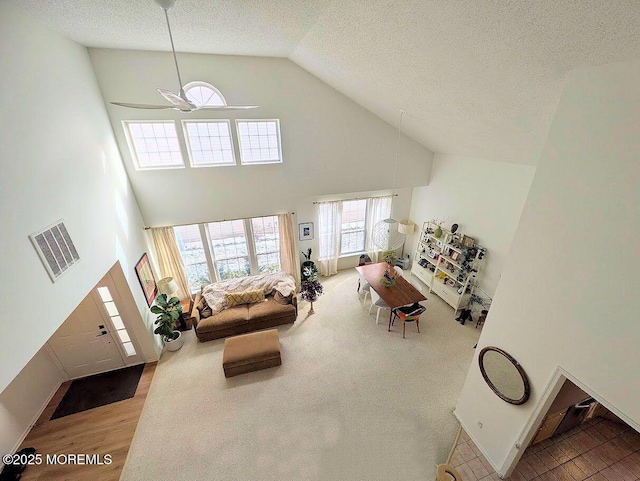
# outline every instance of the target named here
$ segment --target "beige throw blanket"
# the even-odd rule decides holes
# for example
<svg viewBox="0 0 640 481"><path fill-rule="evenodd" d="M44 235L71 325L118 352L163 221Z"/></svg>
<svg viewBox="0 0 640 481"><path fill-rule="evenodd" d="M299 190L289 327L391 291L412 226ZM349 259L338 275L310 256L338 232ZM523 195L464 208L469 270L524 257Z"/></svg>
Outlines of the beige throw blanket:
<svg viewBox="0 0 640 481"><path fill-rule="evenodd" d="M206 286L202 292L207 303L212 310L212 316L218 313L226 308L226 293L234 293L260 289L267 295L276 290L286 297L295 292L295 283L294 278L290 275L279 271L278 273L264 274L235 279L231 279L214 283Z"/></svg>

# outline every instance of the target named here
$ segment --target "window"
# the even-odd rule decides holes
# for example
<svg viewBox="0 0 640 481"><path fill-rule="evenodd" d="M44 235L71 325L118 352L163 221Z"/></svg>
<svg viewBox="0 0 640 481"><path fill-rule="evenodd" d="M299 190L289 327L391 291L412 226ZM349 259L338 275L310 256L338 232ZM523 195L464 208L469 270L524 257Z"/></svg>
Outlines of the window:
<svg viewBox="0 0 640 481"><path fill-rule="evenodd" d="M189 100L198 106L223 106L227 105L226 101L220 91L208 83L199 81L195 81L187 84L184 88L185 94L188 100Z"/></svg>
<svg viewBox="0 0 640 481"><path fill-rule="evenodd" d="M231 138L230 123L228 120L213 121L206 121L183 121L183 125L188 148L191 167L198 167L226 165L236 165Z"/></svg>
<svg viewBox="0 0 640 481"><path fill-rule="evenodd" d="M246 164L282 163L279 120L236 120L239 144L241 163Z"/></svg>
<svg viewBox="0 0 640 481"><path fill-rule="evenodd" d="M198 291L203 284L209 284L212 279L224 280L258 274L281 271L278 216L268 216L241 220L214 222L206 224L174 227L177 244L186 268L192 292Z"/></svg>
<svg viewBox="0 0 640 481"><path fill-rule="evenodd" d="M207 224L210 244L215 264L218 279L223 280L231 278L245 277L251 274L247 241L244 222L243 220L234 220Z"/></svg>
<svg viewBox="0 0 640 481"><path fill-rule="evenodd" d="M278 216L270 216L250 219L251 220L258 272L263 273L277 272L281 270L280 259L280 246Z"/></svg>
<svg viewBox="0 0 640 481"><path fill-rule="evenodd" d="M192 292L198 290L204 284L209 284L211 280L208 262L205 251L205 247L202 241L200 227L197 225L182 226L174 227L174 234L176 238L177 245L187 272L188 279Z"/></svg>
<svg viewBox="0 0 640 481"><path fill-rule="evenodd" d="M106 310L115 329L119 339L126 354L129 357L136 355L136 351L126 328L120 316L117 308L108 287L103 286L97 288L98 292Z"/></svg>
<svg viewBox="0 0 640 481"><path fill-rule="evenodd" d="M365 230L367 203L367 199L360 199L362 200L344 201L342 205L341 232L341 247L340 251L341 255L363 252L365 249Z"/></svg>
<svg viewBox="0 0 640 481"><path fill-rule="evenodd" d="M137 170L149 169L176 168L184 167L184 164L174 122L167 121L165 122L123 122L134 164Z"/></svg>

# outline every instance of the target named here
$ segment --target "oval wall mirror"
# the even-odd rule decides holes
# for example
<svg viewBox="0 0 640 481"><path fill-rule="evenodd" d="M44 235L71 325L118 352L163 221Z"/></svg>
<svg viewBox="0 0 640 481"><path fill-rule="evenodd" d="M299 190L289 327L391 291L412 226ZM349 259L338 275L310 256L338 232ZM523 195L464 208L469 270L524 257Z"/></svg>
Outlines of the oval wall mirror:
<svg viewBox="0 0 640 481"><path fill-rule="evenodd" d="M528 400L530 393L530 387L528 378L522 366L510 355L501 349L491 346L482 349L479 356L479 362L480 370L484 379L493 392L506 402L517 405L523 404Z"/></svg>

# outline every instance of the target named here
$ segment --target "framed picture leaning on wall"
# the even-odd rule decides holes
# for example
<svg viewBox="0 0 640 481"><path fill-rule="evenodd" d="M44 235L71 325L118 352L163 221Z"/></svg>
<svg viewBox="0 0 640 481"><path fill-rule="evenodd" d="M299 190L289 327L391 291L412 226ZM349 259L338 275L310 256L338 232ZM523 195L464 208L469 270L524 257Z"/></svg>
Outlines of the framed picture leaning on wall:
<svg viewBox="0 0 640 481"><path fill-rule="evenodd" d="M135 267L136 274L138 278L148 306L151 306L157 294L157 287L156 283L147 254L145 252L138 262Z"/></svg>

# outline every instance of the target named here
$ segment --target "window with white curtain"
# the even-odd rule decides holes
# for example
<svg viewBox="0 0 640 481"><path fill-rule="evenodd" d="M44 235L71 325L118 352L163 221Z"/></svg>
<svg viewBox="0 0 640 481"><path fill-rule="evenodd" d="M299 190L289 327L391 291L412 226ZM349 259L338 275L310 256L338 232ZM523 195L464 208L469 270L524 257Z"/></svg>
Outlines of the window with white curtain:
<svg viewBox="0 0 640 481"><path fill-rule="evenodd" d="M340 251L341 255L363 252L365 245L365 227L367 207L367 199L359 199L361 200L346 201L342 202L341 233L341 247Z"/></svg>
<svg viewBox="0 0 640 481"><path fill-rule="evenodd" d="M318 223L318 228L320 244L320 252L321 258L328 258L332 256L331 252L337 253L329 244L333 245L333 233L337 229L339 233L339 244L338 256L353 255L363 253L369 250L378 250L371 242L372 231L373 227L378 221L390 217L391 203L391 196L339 201L330 204L337 204L339 214L319 216ZM329 225L328 222L334 222L338 225Z"/></svg>
<svg viewBox="0 0 640 481"><path fill-rule="evenodd" d="M213 279L222 280L272 272L281 271L279 227L277 215L252 218L173 227L177 242L186 269L192 292L199 290L202 285L211 283Z"/></svg>

